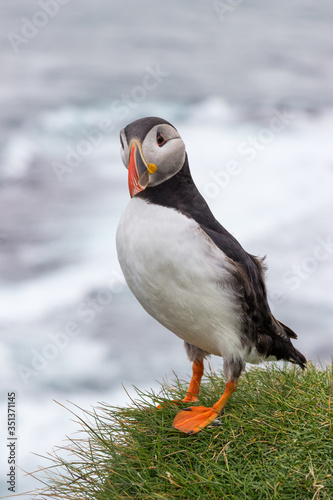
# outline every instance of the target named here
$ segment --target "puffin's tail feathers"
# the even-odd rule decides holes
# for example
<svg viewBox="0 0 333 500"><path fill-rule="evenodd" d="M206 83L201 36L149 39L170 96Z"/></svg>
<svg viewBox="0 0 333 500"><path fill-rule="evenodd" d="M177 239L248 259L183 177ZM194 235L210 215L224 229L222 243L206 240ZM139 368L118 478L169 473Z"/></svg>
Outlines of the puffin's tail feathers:
<svg viewBox="0 0 333 500"><path fill-rule="evenodd" d="M290 339L286 334L282 335L259 333L257 337L256 347L258 352L266 358L273 356L278 360L283 360L291 362L298 365L303 369L305 368L306 364L306 359L303 354L296 349L293 345ZM292 332L293 334L292 330L288 329Z"/></svg>
<svg viewBox="0 0 333 500"><path fill-rule="evenodd" d="M305 367L306 363L306 359L302 353L296 349L294 347L290 341L288 343L287 356L288 354L288 361L293 362L291 363L298 364L303 370ZM288 339L297 339L297 334L290 328L275 318L274 318L278 324L279 328L283 330L284 335L286 335Z"/></svg>
<svg viewBox="0 0 333 500"><path fill-rule="evenodd" d="M303 354L299 351L293 347L289 354L289 361L300 366L303 370L305 369L307 361Z"/></svg>
<svg viewBox="0 0 333 500"><path fill-rule="evenodd" d="M289 338L297 339L297 334L290 328L281 322L282 321L276 320L283 329Z"/></svg>

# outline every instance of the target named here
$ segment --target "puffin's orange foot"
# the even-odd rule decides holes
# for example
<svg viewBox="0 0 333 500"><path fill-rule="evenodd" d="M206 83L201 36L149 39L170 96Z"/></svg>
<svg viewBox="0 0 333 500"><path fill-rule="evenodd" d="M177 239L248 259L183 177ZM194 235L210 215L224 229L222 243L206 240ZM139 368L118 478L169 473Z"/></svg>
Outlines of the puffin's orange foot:
<svg viewBox="0 0 333 500"><path fill-rule="evenodd" d="M170 404L179 405L183 403L190 403L198 401L198 399L196 396L187 394L186 397L181 400L177 400L165 401L157 406L158 409L161 409L165 407Z"/></svg>
<svg viewBox="0 0 333 500"><path fill-rule="evenodd" d="M185 409L178 412L174 420L172 427L188 435L195 434L213 422L219 413L212 408L208 408L203 406L198 406L196 407L190 407Z"/></svg>
<svg viewBox="0 0 333 500"><path fill-rule="evenodd" d="M198 397L192 394L187 393L186 397L181 400L181 404L182 403L197 402L198 401Z"/></svg>

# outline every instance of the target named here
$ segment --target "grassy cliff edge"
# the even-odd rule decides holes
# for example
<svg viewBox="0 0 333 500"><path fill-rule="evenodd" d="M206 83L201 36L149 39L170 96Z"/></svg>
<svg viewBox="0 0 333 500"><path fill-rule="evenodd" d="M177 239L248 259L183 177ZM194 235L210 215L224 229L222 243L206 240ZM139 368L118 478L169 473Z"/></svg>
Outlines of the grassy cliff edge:
<svg viewBox="0 0 333 500"><path fill-rule="evenodd" d="M137 398L130 407L118 408L102 403L91 412L86 410L82 416L75 415L83 429L78 438L70 439L65 450L71 453L71 458L62 458L60 449L52 455L50 467L44 469L36 475L46 485L33 498L114 500L119 499L289 499L333 499L333 443L331 401L333 365L321 368L309 363L304 373L298 367L270 365L248 369L242 376L237 390L230 400L219 420L219 425L210 427L193 436L188 437L171 428L177 408L174 404L167 404L160 410L155 407L163 401L183 398L188 384L175 379L172 387L163 384L159 395L137 391ZM198 404L210 406L221 396L224 386L222 373L210 374L203 382Z"/></svg>

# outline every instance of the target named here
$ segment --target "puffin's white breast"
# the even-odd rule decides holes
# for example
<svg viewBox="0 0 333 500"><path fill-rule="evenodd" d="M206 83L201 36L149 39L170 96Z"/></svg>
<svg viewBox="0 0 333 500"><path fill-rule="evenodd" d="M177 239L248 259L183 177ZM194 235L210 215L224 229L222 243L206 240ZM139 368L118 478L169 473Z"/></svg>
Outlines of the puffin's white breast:
<svg viewBox="0 0 333 500"><path fill-rule="evenodd" d="M126 280L130 289L148 313L182 339L210 353L230 358L245 354L240 339L240 307L230 284L233 278L231 274L232 264L222 251L217 247L196 222L173 209L151 204L139 198L132 198L129 203L119 223L116 240L119 261Z"/></svg>

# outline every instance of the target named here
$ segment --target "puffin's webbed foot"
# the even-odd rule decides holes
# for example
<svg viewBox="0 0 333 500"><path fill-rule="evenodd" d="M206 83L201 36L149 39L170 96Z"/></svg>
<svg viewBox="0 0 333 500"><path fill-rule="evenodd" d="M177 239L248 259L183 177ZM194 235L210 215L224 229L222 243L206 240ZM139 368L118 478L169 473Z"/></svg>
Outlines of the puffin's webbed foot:
<svg viewBox="0 0 333 500"><path fill-rule="evenodd" d="M219 413L212 408L208 408L203 406L199 406L195 407L190 407L185 409L178 412L174 420L172 427L188 435L194 434L198 432L213 422Z"/></svg>
<svg viewBox="0 0 333 500"><path fill-rule="evenodd" d="M236 389L238 385L236 381L231 381L226 384L225 390L222 396L219 400L213 407L209 408L202 406L192 407L179 411L176 416L173 423L173 428L174 428L188 435L195 434L212 423L221 412L225 406L229 398Z"/></svg>

